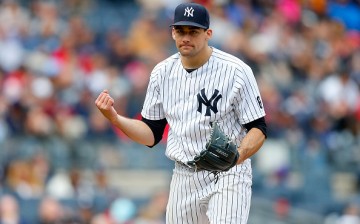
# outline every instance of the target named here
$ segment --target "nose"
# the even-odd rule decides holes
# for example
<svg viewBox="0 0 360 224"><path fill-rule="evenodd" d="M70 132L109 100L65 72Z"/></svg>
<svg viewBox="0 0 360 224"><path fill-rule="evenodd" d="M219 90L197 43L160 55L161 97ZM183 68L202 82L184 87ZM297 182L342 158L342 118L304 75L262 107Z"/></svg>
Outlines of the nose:
<svg viewBox="0 0 360 224"><path fill-rule="evenodd" d="M191 38L191 35L188 33L187 33L183 35L182 40L184 42L189 42Z"/></svg>

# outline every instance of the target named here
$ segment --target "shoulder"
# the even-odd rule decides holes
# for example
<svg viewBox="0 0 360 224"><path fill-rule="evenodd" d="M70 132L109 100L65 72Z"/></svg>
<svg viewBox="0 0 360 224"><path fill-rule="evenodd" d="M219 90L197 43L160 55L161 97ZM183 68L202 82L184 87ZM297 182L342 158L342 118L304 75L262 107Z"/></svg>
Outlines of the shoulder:
<svg viewBox="0 0 360 224"><path fill-rule="evenodd" d="M213 53L214 59L216 63L220 63L231 67L231 68L235 70L235 72L244 73L252 72L252 70L249 65L248 65L243 61L235 56L223 51L216 48L213 48Z"/></svg>
<svg viewBox="0 0 360 224"><path fill-rule="evenodd" d="M155 66L152 72L152 74L159 74L165 72L171 68L180 58L179 54L177 53L174 54L160 62Z"/></svg>

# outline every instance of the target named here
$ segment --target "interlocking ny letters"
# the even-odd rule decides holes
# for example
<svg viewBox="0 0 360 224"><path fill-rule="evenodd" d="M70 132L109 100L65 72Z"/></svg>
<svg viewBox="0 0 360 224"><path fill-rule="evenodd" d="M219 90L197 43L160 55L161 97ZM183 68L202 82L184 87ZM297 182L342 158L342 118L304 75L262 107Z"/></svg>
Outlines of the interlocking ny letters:
<svg viewBox="0 0 360 224"><path fill-rule="evenodd" d="M197 95L197 97L199 105L197 111L201 113L202 113L202 105L206 106L206 111L205 116L210 116L211 114L210 109L215 115L218 111L217 106L218 101L222 98L222 96L216 88L210 99L208 99L205 93L205 88L203 88Z"/></svg>
<svg viewBox="0 0 360 224"><path fill-rule="evenodd" d="M184 16L191 17L189 16L193 17L193 14L194 10L191 6L191 8L187 7L186 6Z"/></svg>

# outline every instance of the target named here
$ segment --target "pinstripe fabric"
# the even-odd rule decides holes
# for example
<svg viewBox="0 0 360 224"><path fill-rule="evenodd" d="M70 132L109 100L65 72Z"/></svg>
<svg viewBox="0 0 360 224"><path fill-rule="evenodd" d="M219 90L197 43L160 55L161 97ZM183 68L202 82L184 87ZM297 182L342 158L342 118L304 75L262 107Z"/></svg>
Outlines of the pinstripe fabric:
<svg viewBox="0 0 360 224"><path fill-rule="evenodd" d="M215 184L215 179L213 175L206 171L196 172L178 163L176 163L171 183L170 190L169 201L167 207L166 221L170 224L246 224L250 208L251 191L252 179L250 158L241 165L236 166L225 173L221 173L217 182Z"/></svg>
<svg viewBox="0 0 360 224"><path fill-rule="evenodd" d="M210 123L216 121L224 132L238 145L247 133L243 125L265 115L256 81L250 67L239 59L213 47L212 55L204 65L190 73L183 68L179 54L175 54L158 64L152 71L148 88L142 112L142 116L148 119L155 120L166 118L170 127L166 151L166 156L172 160L184 163L191 160L203 150L211 134L211 127ZM178 167L174 169L168 211L168 223L203 223L204 217L208 217L212 223L246 223L250 203L251 189L251 165L236 166L237 173L227 172L215 187L209 175L205 175L205 172L193 173L180 172ZM204 188L207 193L206 200L199 200L195 195L204 194ZM201 210L201 204L206 205L205 211ZM221 202L223 209L216 205ZM219 186L227 186L220 189ZM232 216L236 222L232 222ZM210 189L213 185L214 189Z"/></svg>
<svg viewBox="0 0 360 224"><path fill-rule="evenodd" d="M166 155L173 160L185 163L190 160L202 150L205 146L206 142L209 138L211 130L210 122L217 121L224 132L230 136L238 146L246 133L242 125L266 115L262 106L260 107L257 99L260 95L256 82L250 67L240 60L231 55L214 48L212 55L207 63L193 72L189 73L183 68L178 53L172 56L157 65L151 74L150 80L142 112L142 116L148 119L155 120L166 118L170 127ZM217 89L222 97L217 103L218 113L210 112L210 116L205 116L205 106L199 104L198 95L204 88L205 96L210 98ZM201 113L198 110L200 105L204 109Z"/></svg>

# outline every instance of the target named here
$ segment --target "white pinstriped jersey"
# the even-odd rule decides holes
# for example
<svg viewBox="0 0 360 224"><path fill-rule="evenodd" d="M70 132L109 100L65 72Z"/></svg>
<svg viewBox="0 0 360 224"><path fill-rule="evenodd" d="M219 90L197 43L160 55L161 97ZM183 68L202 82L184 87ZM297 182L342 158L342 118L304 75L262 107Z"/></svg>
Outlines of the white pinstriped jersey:
<svg viewBox="0 0 360 224"><path fill-rule="evenodd" d="M211 129L210 122L218 122L220 126L226 134L230 136L238 146L246 133L246 131L243 125L266 115L265 114L257 84L251 68L239 59L216 48L212 48L213 52L209 59L204 65L190 73L187 72L182 65L179 52L173 55L158 64L152 71L148 88L143 108L141 113L144 118L152 120L158 120L166 118L170 127L168 137L166 152L166 156L173 160L185 163L191 160L203 150L210 137Z"/></svg>

